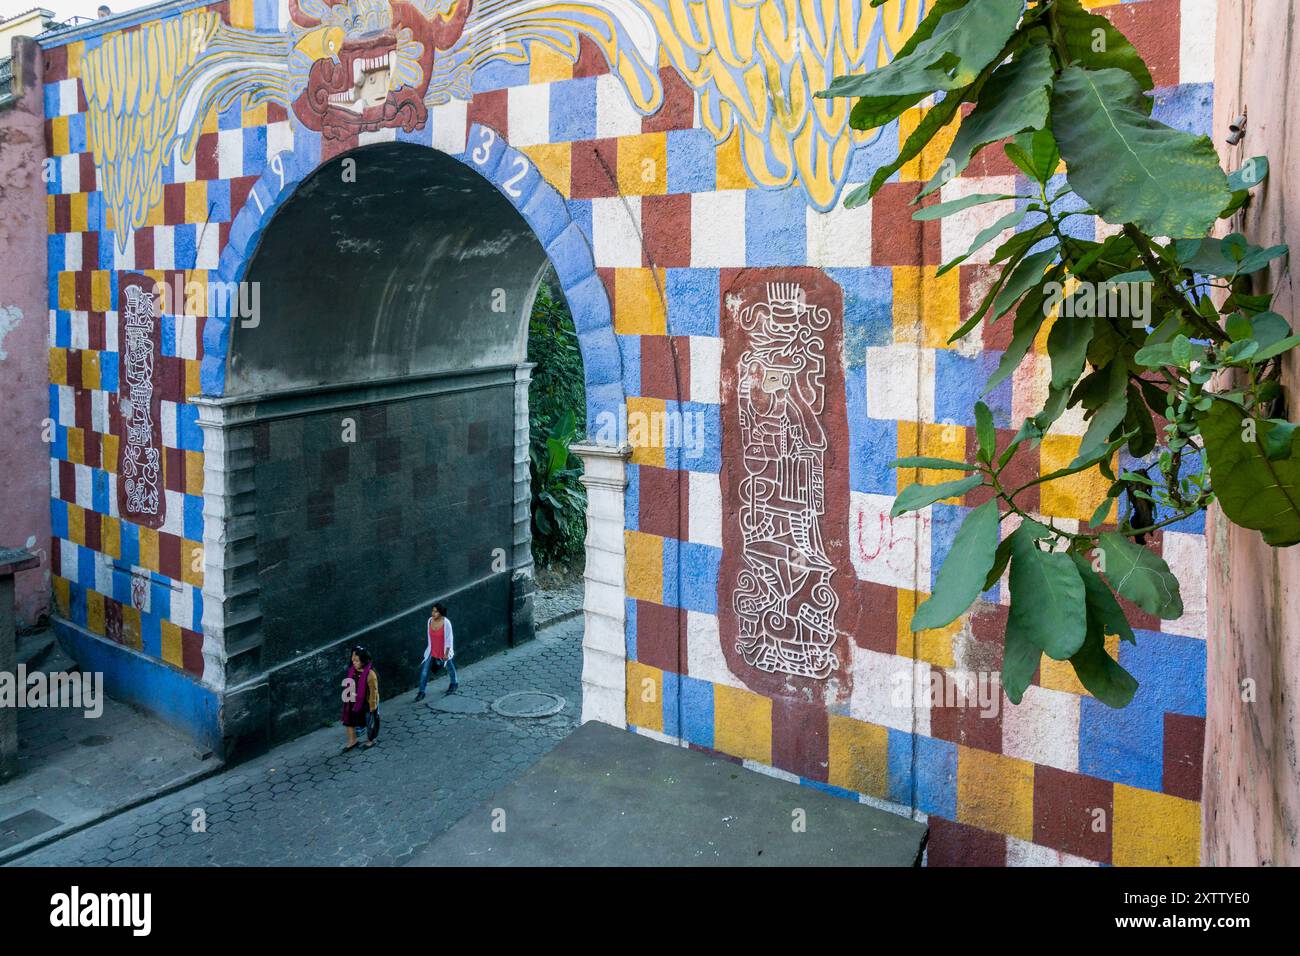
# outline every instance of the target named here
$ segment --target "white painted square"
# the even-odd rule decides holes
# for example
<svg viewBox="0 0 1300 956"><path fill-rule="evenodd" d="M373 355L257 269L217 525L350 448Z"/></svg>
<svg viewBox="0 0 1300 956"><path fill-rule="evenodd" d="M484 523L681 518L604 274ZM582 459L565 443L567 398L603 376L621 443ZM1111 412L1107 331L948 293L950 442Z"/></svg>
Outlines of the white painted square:
<svg viewBox="0 0 1300 956"><path fill-rule="evenodd" d="M121 518L118 508L117 475L111 471L107 473L108 491L109 513L110 517Z"/></svg>
<svg viewBox="0 0 1300 956"><path fill-rule="evenodd" d="M1080 698L1076 695L1031 685L1026 690L1020 704L1016 706L1003 696L1003 742L1002 751L1005 755L1070 772L1078 772Z"/></svg>
<svg viewBox="0 0 1300 956"><path fill-rule="evenodd" d="M174 624L182 628L191 629L193 624L193 597L194 589L191 585L182 584L178 590L173 590L171 595L169 612L169 620ZM183 552L182 561L188 562L191 558Z"/></svg>
<svg viewBox="0 0 1300 956"><path fill-rule="evenodd" d="M979 232L992 225L1000 218L1014 211L1016 201L1008 199L976 205L940 219L942 261L946 262L965 253ZM956 178L940 189L940 201L945 202L980 193L1002 195L1015 193L1015 177L983 177L979 178ZM967 263L988 263L999 244L1009 238L1012 232L1008 228L969 257Z"/></svg>
<svg viewBox="0 0 1300 956"><path fill-rule="evenodd" d="M58 98L60 115L69 116L79 112L79 108L77 92L77 81L74 77L58 82Z"/></svg>
<svg viewBox="0 0 1300 956"><path fill-rule="evenodd" d="M929 508L895 517L889 516L894 496L851 492L849 523L850 557L858 579L907 590L917 590L918 581L924 583L922 590L928 590L931 577L931 516Z"/></svg>
<svg viewBox="0 0 1300 956"><path fill-rule="evenodd" d="M919 691L928 693L931 667L928 662L866 649L850 641L853 686L849 706L849 717L904 732L928 736L930 732L930 714L928 706L916 706Z"/></svg>
<svg viewBox="0 0 1300 956"><path fill-rule="evenodd" d="M177 143L172 152L172 182L177 183L191 182L196 180L195 157L191 156L188 162L184 159L184 141Z"/></svg>
<svg viewBox="0 0 1300 956"><path fill-rule="evenodd" d="M162 442L166 448L178 448L179 444L177 436L177 416L176 403L164 400L160 404L160 422Z"/></svg>
<svg viewBox="0 0 1300 956"><path fill-rule="evenodd" d="M74 473L75 503L82 508L93 510L93 478L91 469L87 466L79 464L74 464Z"/></svg>
<svg viewBox="0 0 1300 956"><path fill-rule="evenodd" d="M687 672L690 677L744 690L745 684L729 670L722 649L717 616L688 610L687 615Z"/></svg>
<svg viewBox="0 0 1300 956"><path fill-rule="evenodd" d="M178 537L183 537L184 523L183 519L184 513L184 493L164 489L166 513L164 517L164 521L159 531L174 535Z"/></svg>
<svg viewBox="0 0 1300 956"><path fill-rule="evenodd" d="M383 143L395 142L397 131L396 127L388 127L377 130L369 131L364 131L358 134L358 145L361 146Z"/></svg>
<svg viewBox="0 0 1300 956"><path fill-rule="evenodd" d="M446 103L433 107L430 112L433 129L432 145L437 149L450 154L457 155L465 152L468 132L468 121L467 117L468 101L453 99Z"/></svg>
<svg viewBox="0 0 1300 956"><path fill-rule="evenodd" d="M292 152L294 147L294 138L291 124L287 120L268 124L267 131L267 152L268 160L283 152Z"/></svg>
<svg viewBox="0 0 1300 956"><path fill-rule="evenodd" d="M930 422L934 420L935 359L934 350L905 344L867 347L866 355L867 416L874 419Z"/></svg>
<svg viewBox="0 0 1300 956"><path fill-rule="evenodd" d="M220 263L220 234L218 224L209 222L200 225L196 243L196 269L216 270Z"/></svg>
<svg viewBox="0 0 1300 956"><path fill-rule="evenodd" d="M1162 555L1170 570L1179 581L1184 613L1181 618L1162 622L1162 630L1204 640L1206 636L1207 622L1206 588L1207 564L1206 542L1203 535L1168 531L1164 534Z"/></svg>
<svg viewBox="0 0 1300 956"><path fill-rule="evenodd" d="M80 154L70 154L59 158L60 168L60 192L69 194L81 191L80 180Z"/></svg>
<svg viewBox="0 0 1300 956"><path fill-rule="evenodd" d="M516 148L548 143L550 139L550 107L551 87L549 83L516 86L509 88L507 96L508 126L511 144Z"/></svg>
<svg viewBox="0 0 1300 956"><path fill-rule="evenodd" d="M1011 378L1012 384L1012 423L1018 424L1042 411L1049 394L1051 377L1050 359L1047 355L1031 351L1025 355ZM1050 428L1051 434L1083 436L1089 424L1083 418L1084 410L1081 404L1071 409L1067 409Z"/></svg>
<svg viewBox="0 0 1300 956"><path fill-rule="evenodd" d="M1072 854L1007 836L1007 845L1006 862L1008 866L1023 867L1095 867L1101 864Z"/></svg>
<svg viewBox="0 0 1300 956"><path fill-rule="evenodd" d="M716 337L692 336L690 340L690 401L699 403L720 404L720 365L722 350L722 340Z"/></svg>
<svg viewBox="0 0 1300 956"><path fill-rule="evenodd" d="M114 310L106 313L104 322L105 334L105 343L104 350L107 352L116 352L119 350L118 345L118 313Z"/></svg>
<svg viewBox="0 0 1300 956"><path fill-rule="evenodd" d="M64 427L75 427L75 391L71 386L59 385L58 390L58 424Z"/></svg>
<svg viewBox="0 0 1300 956"><path fill-rule="evenodd" d="M642 266L641 219L641 197L601 197L592 200L593 253L596 267L635 268Z"/></svg>
<svg viewBox="0 0 1300 956"><path fill-rule="evenodd" d="M1179 84L1214 82L1214 67L1218 0L1182 0L1180 9L1179 66Z"/></svg>
<svg viewBox="0 0 1300 956"><path fill-rule="evenodd" d="M87 312L81 311L73 311L69 313L70 335L70 348L78 350L85 350L89 348L89 317Z"/></svg>
<svg viewBox="0 0 1300 956"><path fill-rule="evenodd" d="M109 434L110 428L109 393L100 389L91 390L91 426L94 431L103 434Z"/></svg>
<svg viewBox="0 0 1300 956"><path fill-rule="evenodd" d="M850 210L841 203L827 212L819 212L810 205L806 213L807 247L809 265L825 267L862 267L870 264L872 228L871 203ZM848 194L857 184L847 184L844 195Z"/></svg>
<svg viewBox="0 0 1300 956"><path fill-rule="evenodd" d="M174 227L168 226L155 226L153 230L153 268L159 270L168 270L175 269L174 242Z"/></svg>
<svg viewBox="0 0 1300 956"><path fill-rule="evenodd" d="M693 472L688 472L688 538L690 542L722 547L722 512L720 474L713 472Z"/></svg>
<svg viewBox="0 0 1300 956"><path fill-rule="evenodd" d="M83 234L79 232L64 233L64 270L69 271L79 271L83 265Z"/></svg>
<svg viewBox="0 0 1300 956"><path fill-rule="evenodd" d="M79 580L79 574L78 549L76 545L67 539L60 538L58 543L61 553L61 576L68 580L75 581Z"/></svg>
<svg viewBox="0 0 1300 956"><path fill-rule="evenodd" d="M243 172L244 131L240 128L231 130L218 130L217 138L218 178L232 178L242 176Z"/></svg>
<svg viewBox="0 0 1300 956"><path fill-rule="evenodd" d="M633 106L621 80L613 72L596 77L597 111L597 138L604 138L636 135L642 132L642 117Z"/></svg>
<svg viewBox="0 0 1300 956"><path fill-rule="evenodd" d="M106 235L103 241L113 242L114 258L114 265L116 269L124 271L135 269L135 253L134 230L127 235L125 246L119 244L115 235Z"/></svg>
<svg viewBox="0 0 1300 956"><path fill-rule="evenodd" d="M691 194L692 214L692 256L691 263L693 267L741 267L745 266L745 190L724 190L720 191L695 193Z"/></svg>
<svg viewBox="0 0 1300 956"><path fill-rule="evenodd" d="M94 552L95 576L95 590L102 594L112 595L112 559L102 552Z"/></svg>

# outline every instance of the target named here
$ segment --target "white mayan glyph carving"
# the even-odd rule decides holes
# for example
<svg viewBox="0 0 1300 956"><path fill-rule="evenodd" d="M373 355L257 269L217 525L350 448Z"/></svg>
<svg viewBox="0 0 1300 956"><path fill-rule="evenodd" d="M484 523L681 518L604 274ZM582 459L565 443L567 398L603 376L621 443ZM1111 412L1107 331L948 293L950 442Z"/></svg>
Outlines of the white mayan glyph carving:
<svg viewBox="0 0 1300 956"><path fill-rule="evenodd" d="M835 570L823 547L820 520L825 510L824 459L828 440L819 420L825 401L826 344L821 334L832 320L828 309L808 304L803 288L793 283L768 284L766 299L742 308L739 302L728 302L747 337L747 347L738 364L738 407L744 474L739 490L743 564L731 599L740 624L736 648L747 663L764 671L824 680L839 665L833 650L838 600L831 583Z"/></svg>
<svg viewBox="0 0 1300 956"><path fill-rule="evenodd" d="M125 365L127 396L119 403L123 421L125 446L122 461L122 478L125 483L128 516L157 515L159 511L161 462L160 451L154 444L154 424L152 418L152 403L155 372L153 338L157 317L154 296L136 285L126 289L125 340Z"/></svg>

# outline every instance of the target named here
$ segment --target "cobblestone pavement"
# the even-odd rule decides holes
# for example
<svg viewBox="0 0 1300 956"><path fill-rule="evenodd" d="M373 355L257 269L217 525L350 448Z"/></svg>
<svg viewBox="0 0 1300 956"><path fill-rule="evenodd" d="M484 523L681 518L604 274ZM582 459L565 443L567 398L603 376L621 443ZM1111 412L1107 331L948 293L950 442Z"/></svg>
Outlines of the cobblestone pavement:
<svg viewBox="0 0 1300 956"><path fill-rule="evenodd" d="M10 865L279 865L400 864L486 798L531 766L576 727L579 719L582 621L575 618L543 631L535 641L461 670L459 694L444 698L445 676L430 685L428 697L417 705L411 692L381 704L382 730L377 746L343 753L343 728L317 731L177 793L161 798L22 857ZM502 695L524 689L563 695L566 704L559 714L538 720L499 717L488 705ZM206 816L206 831L195 832L195 819Z"/></svg>

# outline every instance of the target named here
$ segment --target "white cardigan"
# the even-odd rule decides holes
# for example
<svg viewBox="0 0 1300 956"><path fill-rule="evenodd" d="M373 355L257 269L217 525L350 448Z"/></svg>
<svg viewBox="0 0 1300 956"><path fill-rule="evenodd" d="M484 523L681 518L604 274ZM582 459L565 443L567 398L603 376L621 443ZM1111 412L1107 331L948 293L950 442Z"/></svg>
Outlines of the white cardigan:
<svg viewBox="0 0 1300 956"><path fill-rule="evenodd" d="M444 617L443 620L446 656L443 660L451 660L454 655L453 630L451 622L449 618ZM426 621L426 636L424 644L424 652L422 660L422 664L430 658L430 649L429 636L428 632L432 622L431 618Z"/></svg>

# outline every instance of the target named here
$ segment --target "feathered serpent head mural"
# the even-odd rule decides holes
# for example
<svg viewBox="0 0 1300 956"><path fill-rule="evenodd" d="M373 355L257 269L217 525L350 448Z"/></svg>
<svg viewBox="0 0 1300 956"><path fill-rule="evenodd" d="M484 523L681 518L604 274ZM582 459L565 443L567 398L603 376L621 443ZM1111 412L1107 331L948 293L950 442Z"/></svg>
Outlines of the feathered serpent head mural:
<svg viewBox="0 0 1300 956"><path fill-rule="evenodd" d="M205 117L241 99L249 106L275 101L291 109L298 121L332 142L387 128L420 129L428 122L428 107L470 96L473 73L489 61L528 62L533 46L541 43L575 60L583 37L600 49L637 111L650 115L663 105L660 63L673 66L697 95L699 121L720 142L738 135L745 167L755 184L773 188L798 183L818 210L832 208L842 189L858 134L848 128L850 101L813 97L837 75L864 71L886 62L919 23L925 0L890 0L878 9L865 0L286 0L289 31L269 33L230 27L213 10L199 9L110 36L84 56L82 75L89 107L88 139L120 244L145 221L162 196L162 168L175 159L191 163Z"/></svg>

